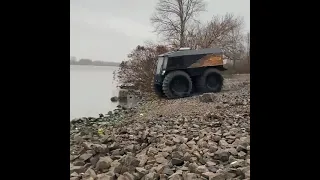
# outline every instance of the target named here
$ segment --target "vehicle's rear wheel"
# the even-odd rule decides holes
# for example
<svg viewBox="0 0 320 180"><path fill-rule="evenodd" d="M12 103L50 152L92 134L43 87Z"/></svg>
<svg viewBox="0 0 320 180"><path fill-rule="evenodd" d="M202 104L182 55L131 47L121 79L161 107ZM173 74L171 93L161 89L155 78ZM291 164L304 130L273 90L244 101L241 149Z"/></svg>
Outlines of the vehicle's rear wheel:
<svg viewBox="0 0 320 180"><path fill-rule="evenodd" d="M196 83L198 91L203 92L220 92L222 88L224 79L219 70L214 68L210 68L205 71L202 76L200 76Z"/></svg>
<svg viewBox="0 0 320 180"><path fill-rule="evenodd" d="M163 88L163 92L167 98L171 99L176 98L180 98L185 97L190 95L192 88L192 81L190 77L186 72L180 71L172 71L174 72L170 72L164 79L162 87Z"/></svg>

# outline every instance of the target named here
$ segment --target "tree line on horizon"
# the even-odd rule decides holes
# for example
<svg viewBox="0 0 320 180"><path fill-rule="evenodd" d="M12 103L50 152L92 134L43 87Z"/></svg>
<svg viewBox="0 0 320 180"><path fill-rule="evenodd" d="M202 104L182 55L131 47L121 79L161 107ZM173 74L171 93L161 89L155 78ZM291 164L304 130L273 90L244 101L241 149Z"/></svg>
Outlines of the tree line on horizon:
<svg viewBox="0 0 320 180"><path fill-rule="evenodd" d="M100 66L119 66L120 64L121 63L113 62L97 61L93 61L90 59L81 59L78 61L74 59L70 59L70 65L85 65Z"/></svg>

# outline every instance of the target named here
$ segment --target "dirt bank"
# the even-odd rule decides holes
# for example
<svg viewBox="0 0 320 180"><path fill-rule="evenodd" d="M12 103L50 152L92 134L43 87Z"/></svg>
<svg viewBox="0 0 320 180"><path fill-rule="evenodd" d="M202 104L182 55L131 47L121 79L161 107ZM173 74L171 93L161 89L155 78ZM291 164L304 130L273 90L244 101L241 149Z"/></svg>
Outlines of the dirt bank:
<svg viewBox="0 0 320 180"><path fill-rule="evenodd" d="M95 180L109 180L113 179L130 180L143 179L147 180L158 179L186 180L201 179L223 180L228 179L250 179L250 81L248 75L240 75L230 78L226 78L223 92L215 94L207 94L174 100L161 100L144 103L138 107L127 109L120 108L113 113L99 118L83 118L70 122L70 178L74 180L78 179Z"/></svg>

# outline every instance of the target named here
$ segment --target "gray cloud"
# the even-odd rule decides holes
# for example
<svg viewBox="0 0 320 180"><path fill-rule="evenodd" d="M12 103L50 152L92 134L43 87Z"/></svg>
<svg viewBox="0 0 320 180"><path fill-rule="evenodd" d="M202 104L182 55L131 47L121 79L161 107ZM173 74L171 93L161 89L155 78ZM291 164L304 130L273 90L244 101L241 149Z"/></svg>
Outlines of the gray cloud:
<svg viewBox="0 0 320 180"><path fill-rule="evenodd" d="M95 60L112 61L119 62L125 59L128 53L139 44L143 44L146 40L151 40L155 41L159 40L156 34L151 32L153 29L148 18L152 15L157 0L74 0L70 0L70 55L79 58L89 58ZM207 12L202 13L199 18L204 21L211 19L212 15L217 14L224 14L227 12L231 12L237 15L245 16L244 17L246 24L245 30L250 30L250 0L208 0Z"/></svg>

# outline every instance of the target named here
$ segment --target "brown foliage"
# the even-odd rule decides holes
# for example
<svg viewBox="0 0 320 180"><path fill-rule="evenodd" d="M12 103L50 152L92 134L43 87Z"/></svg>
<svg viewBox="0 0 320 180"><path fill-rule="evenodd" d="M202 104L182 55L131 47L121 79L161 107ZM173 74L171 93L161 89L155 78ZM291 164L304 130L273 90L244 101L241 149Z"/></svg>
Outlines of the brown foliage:
<svg viewBox="0 0 320 180"><path fill-rule="evenodd" d="M145 46L138 46L128 55L129 61L123 61L120 65L117 75L117 78L120 84L129 84L133 85L136 90L140 90L141 92L146 93L153 92L152 85L153 80L154 76L154 72L156 65L156 61L159 54L163 54L169 50L166 46L160 45L154 45L150 44Z"/></svg>

